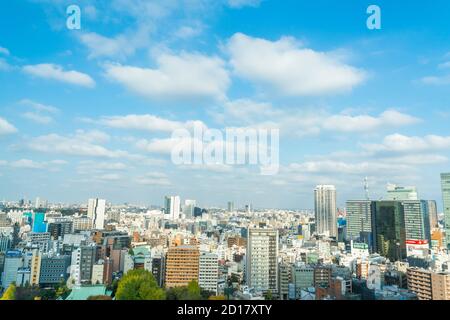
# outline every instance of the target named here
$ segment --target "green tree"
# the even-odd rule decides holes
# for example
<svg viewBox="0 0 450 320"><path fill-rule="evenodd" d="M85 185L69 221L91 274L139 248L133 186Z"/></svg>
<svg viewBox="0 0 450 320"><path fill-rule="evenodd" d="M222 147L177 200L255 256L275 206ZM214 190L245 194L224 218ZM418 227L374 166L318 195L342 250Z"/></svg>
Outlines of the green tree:
<svg viewBox="0 0 450 320"><path fill-rule="evenodd" d="M273 295L271 290L269 290L265 295L265 300L273 300Z"/></svg>
<svg viewBox="0 0 450 320"><path fill-rule="evenodd" d="M127 272L119 282L116 294L115 295L116 300L164 300L166 296L164 289L159 288L153 276L149 271L140 269L138 270L131 270Z"/></svg>
<svg viewBox="0 0 450 320"><path fill-rule="evenodd" d="M114 297L115 297L116 292L117 292L119 281L116 277L112 282L111 284L107 285L107 290L113 291L112 292L111 296Z"/></svg>
<svg viewBox="0 0 450 320"><path fill-rule="evenodd" d="M12 283L4 293L0 300L15 300L16 298L16 287L14 283Z"/></svg>
<svg viewBox="0 0 450 320"><path fill-rule="evenodd" d="M187 289L187 295L186 300L202 300L201 289L197 281L195 280L193 280L188 284Z"/></svg>
<svg viewBox="0 0 450 320"><path fill-rule="evenodd" d="M201 293L201 289L198 284L197 281L193 280L189 282L187 286L177 287L171 288L167 290L167 300L203 300L204 298Z"/></svg>
<svg viewBox="0 0 450 320"><path fill-rule="evenodd" d="M66 282L63 278L57 286L56 285L55 292L56 298L60 298L64 299L69 295L71 291L67 286Z"/></svg>

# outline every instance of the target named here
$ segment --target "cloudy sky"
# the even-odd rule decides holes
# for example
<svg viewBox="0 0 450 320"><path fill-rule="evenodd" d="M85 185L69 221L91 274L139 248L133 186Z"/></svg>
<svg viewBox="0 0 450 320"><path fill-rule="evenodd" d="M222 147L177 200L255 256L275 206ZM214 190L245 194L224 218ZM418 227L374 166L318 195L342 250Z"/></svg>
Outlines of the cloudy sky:
<svg viewBox="0 0 450 320"><path fill-rule="evenodd" d="M206 0L112 0L108 1L18 0L0 3L0 198L12 200L39 197L52 201L83 202L90 197L102 197L114 203L162 204L164 194L178 194L184 199L196 199L201 206L224 206L232 199L238 206L251 202L256 207L313 208L313 187L318 184L336 184L339 204L364 196L363 179L368 176L372 198L382 198L387 182L417 186L421 197L441 201L439 173L450 170L450 3L445 0L426 2L392 1ZM256 166L174 166L170 157L172 130L185 128L190 130L196 124L222 130L228 127L280 128L280 172L273 176L262 176ZM381 7L382 30L368 30L366 9L373 1ZM81 9L81 31L66 28L66 7L76 3Z"/></svg>

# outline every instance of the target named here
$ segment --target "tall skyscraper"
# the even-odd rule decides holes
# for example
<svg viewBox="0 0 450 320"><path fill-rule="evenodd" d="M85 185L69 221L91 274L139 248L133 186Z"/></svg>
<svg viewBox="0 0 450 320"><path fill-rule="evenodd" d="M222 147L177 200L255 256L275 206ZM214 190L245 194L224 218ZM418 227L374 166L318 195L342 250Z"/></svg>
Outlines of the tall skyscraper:
<svg viewBox="0 0 450 320"><path fill-rule="evenodd" d="M168 219L172 220L176 220L180 218L180 197L178 196L166 196L165 199L165 214L167 218Z"/></svg>
<svg viewBox="0 0 450 320"><path fill-rule="evenodd" d="M347 201L346 208L347 232L347 240L354 240L364 242L363 240L371 240L372 228L372 201L368 200L353 200ZM367 245L371 245L373 241L368 241Z"/></svg>
<svg viewBox="0 0 450 320"><path fill-rule="evenodd" d="M278 230L270 229L248 229L247 254L247 273L246 273L248 285L258 291L266 292L270 291L273 293L277 292L278 288L278 265L277 261L278 251Z"/></svg>
<svg viewBox="0 0 450 320"><path fill-rule="evenodd" d="M430 229L434 229L439 227L437 205L435 200L429 200L428 203L428 207L430 222Z"/></svg>
<svg viewBox="0 0 450 320"><path fill-rule="evenodd" d="M322 234L327 235L331 237L337 237L337 225L336 210L337 212L336 203L336 190L335 186L331 185L319 185L314 189L315 199L315 210L316 230L318 234Z"/></svg>
<svg viewBox="0 0 450 320"><path fill-rule="evenodd" d="M102 199L94 198L96 199L89 199L88 202L88 211L87 213L92 222L92 226L94 229L98 229L100 230L104 229L105 212L106 204L106 200Z"/></svg>
<svg viewBox="0 0 450 320"><path fill-rule="evenodd" d="M227 205L227 208L228 212L233 212L234 210L234 202L229 201Z"/></svg>
<svg viewBox="0 0 450 320"><path fill-rule="evenodd" d="M428 201L410 200L408 201L401 201L404 209L405 231L406 240L425 240L430 241L431 239L429 219L428 206Z"/></svg>
<svg viewBox="0 0 450 320"><path fill-rule="evenodd" d="M187 219L195 217L194 216L194 209L196 206L196 200L190 200L186 199L184 203L183 212L185 216Z"/></svg>
<svg viewBox="0 0 450 320"><path fill-rule="evenodd" d="M387 187L387 199L385 200L395 200L399 201L410 200L418 200L418 195L417 190L415 186L402 187L394 184L388 184Z"/></svg>
<svg viewBox="0 0 450 320"><path fill-rule="evenodd" d="M442 173L441 176L442 198L443 197L444 217L444 221L445 227L447 248L450 248L450 173Z"/></svg>
<svg viewBox="0 0 450 320"><path fill-rule="evenodd" d="M404 212L404 207L400 201L376 201L374 204L373 219L372 223L374 244L375 251L381 255L386 257L393 261L401 260L406 257L406 236Z"/></svg>

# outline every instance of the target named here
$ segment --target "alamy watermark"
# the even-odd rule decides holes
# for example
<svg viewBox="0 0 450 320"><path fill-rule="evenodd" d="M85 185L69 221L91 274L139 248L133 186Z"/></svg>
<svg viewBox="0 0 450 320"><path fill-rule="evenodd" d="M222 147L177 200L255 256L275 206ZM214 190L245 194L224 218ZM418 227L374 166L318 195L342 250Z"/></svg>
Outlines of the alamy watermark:
<svg viewBox="0 0 450 320"><path fill-rule="evenodd" d="M278 173L279 169L279 129L245 128L227 128L223 131L216 129L205 128L202 124L195 124L193 130L183 129L178 129L173 132L172 136L173 146L171 152L171 156L172 162L176 165L198 165L211 166L224 165L228 166L239 165L255 165L259 166L261 175L274 175Z"/></svg>
<svg viewBox="0 0 450 320"><path fill-rule="evenodd" d="M367 9L367 14L370 14L366 22L367 28L370 30L380 30L381 28L381 10L379 6L377 5L370 5Z"/></svg>
<svg viewBox="0 0 450 320"><path fill-rule="evenodd" d="M81 28L81 10L79 6L77 5L71 5L67 7L66 12L68 16L66 21L66 25L69 30L80 30Z"/></svg>

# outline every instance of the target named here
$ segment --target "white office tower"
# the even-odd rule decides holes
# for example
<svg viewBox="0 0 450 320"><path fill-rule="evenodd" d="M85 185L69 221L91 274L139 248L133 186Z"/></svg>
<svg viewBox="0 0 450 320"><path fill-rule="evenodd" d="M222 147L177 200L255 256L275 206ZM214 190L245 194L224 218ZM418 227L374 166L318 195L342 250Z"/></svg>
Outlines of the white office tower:
<svg viewBox="0 0 450 320"><path fill-rule="evenodd" d="M89 199L88 202L88 217L91 219L92 223L92 228L100 230L104 229L105 213L106 204L106 200L97 198L95 199Z"/></svg>
<svg viewBox="0 0 450 320"><path fill-rule="evenodd" d="M337 237L336 198L336 190L335 186L331 185L318 185L314 191L315 195L315 210L316 230L318 234L324 235L332 237Z"/></svg>
<svg viewBox="0 0 450 320"><path fill-rule="evenodd" d="M165 199L165 212L166 218L172 220L176 220L180 218L180 197L178 196L166 196Z"/></svg>
<svg viewBox="0 0 450 320"><path fill-rule="evenodd" d="M276 293L278 289L278 267L277 263L278 249L278 230L270 229L248 229L248 236L246 257L247 261L246 266L247 270L246 274L248 286L260 292L269 292Z"/></svg>
<svg viewBox="0 0 450 320"><path fill-rule="evenodd" d="M190 219L194 217L194 210L196 206L196 200L185 200L184 204L183 213L184 214L186 219Z"/></svg>
<svg viewBox="0 0 450 320"><path fill-rule="evenodd" d="M403 187L393 184L388 184L387 187L387 200L407 201L408 200L418 200L418 195L417 190L415 186Z"/></svg>
<svg viewBox="0 0 450 320"><path fill-rule="evenodd" d="M202 252L199 258L199 273L198 282L200 287L204 290L214 293L214 295L217 295L218 273L219 272L218 267L218 254Z"/></svg>
<svg viewBox="0 0 450 320"><path fill-rule="evenodd" d="M81 284L81 249L79 248L72 252L71 262L70 269L70 278L68 282L67 281L68 285L73 285L77 286Z"/></svg>
<svg viewBox="0 0 450 320"><path fill-rule="evenodd" d="M41 207L41 199L38 197L36 197L35 204L35 208L37 209Z"/></svg>

